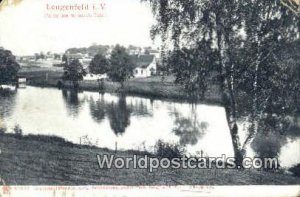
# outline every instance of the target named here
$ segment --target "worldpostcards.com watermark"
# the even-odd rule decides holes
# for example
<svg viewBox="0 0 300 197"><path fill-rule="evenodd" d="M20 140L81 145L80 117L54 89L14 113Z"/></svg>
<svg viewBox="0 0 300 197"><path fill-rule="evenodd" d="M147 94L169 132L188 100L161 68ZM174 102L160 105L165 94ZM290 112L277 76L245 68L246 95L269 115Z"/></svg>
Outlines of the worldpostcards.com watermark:
<svg viewBox="0 0 300 197"><path fill-rule="evenodd" d="M220 157L203 157L197 158L193 157L171 158L173 159L165 158L160 158L150 157L146 155L142 157L140 156L134 155L131 157L118 157L114 155L104 155L97 155L98 164L101 169L108 169L112 168L121 169L131 169L129 168L138 169L147 169L151 172L156 169L160 168L167 169L169 168L174 169L209 169L213 168L222 169L228 169L241 168L248 169L252 168L257 169L277 169L279 165L278 164L278 158L244 158L240 166L237 165L234 157L228 157L224 154Z"/></svg>

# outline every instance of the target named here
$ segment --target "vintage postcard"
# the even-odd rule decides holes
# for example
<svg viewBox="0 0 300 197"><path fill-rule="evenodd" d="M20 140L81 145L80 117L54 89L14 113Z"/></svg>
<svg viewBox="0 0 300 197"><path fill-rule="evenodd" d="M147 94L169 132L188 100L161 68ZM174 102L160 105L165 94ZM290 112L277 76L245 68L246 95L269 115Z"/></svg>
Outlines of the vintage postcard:
<svg viewBox="0 0 300 197"><path fill-rule="evenodd" d="M300 196L300 0L67 0L1 0L0 8L0 196L158 196Z"/></svg>

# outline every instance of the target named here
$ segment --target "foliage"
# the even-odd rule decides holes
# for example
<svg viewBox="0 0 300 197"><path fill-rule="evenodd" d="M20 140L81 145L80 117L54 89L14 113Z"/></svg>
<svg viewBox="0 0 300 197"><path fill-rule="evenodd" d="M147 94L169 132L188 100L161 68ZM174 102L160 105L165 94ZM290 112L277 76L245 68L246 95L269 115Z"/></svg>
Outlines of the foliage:
<svg viewBox="0 0 300 197"><path fill-rule="evenodd" d="M182 148L177 144L172 144L164 142L161 140L160 140L155 144L156 151L155 155L159 158L166 158L170 159L177 158L182 158L184 156L184 152L185 152L183 148Z"/></svg>
<svg viewBox="0 0 300 197"><path fill-rule="evenodd" d="M60 60L61 59L61 55L59 54L54 54L54 59L56 59Z"/></svg>
<svg viewBox="0 0 300 197"><path fill-rule="evenodd" d="M36 60L43 59L41 60L45 59L46 56L45 55L42 51L41 53L35 53L35 58Z"/></svg>
<svg viewBox="0 0 300 197"><path fill-rule="evenodd" d="M290 168L289 171L290 171L296 176L300 177L300 163Z"/></svg>
<svg viewBox="0 0 300 197"><path fill-rule="evenodd" d="M65 64L66 63L68 62L68 58L65 53L64 55L63 53L62 60Z"/></svg>
<svg viewBox="0 0 300 197"><path fill-rule="evenodd" d="M223 99L236 157L239 161L243 153L242 146L238 134L239 129L237 121L245 109L246 115L251 117L252 128L250 134L245 143L249 143L258 131L261 120L270 109L276 109L283 115L290 112L288 110L299 97L298 88L299 77L293 74L298 68L290 63L280 61L281 49L288 44L294 42L300 37L299 33L300 23L299 17L281 4L279 0L230 0L226 1L218 0L211 1L207 0L143 0L150 3L156 22L152 29L151 34L153 38L157 35L161 35L165 51L167 43L171 43L175 54L168 61L177 77L176 81L186 85L188 90L194 92L198 89L205 89L207 80L201 81L206 76L216 70L223 95ZM216 65L216 69L212 69L211 65ZM292 52L294 57L298 50Z"/></svg>
<svg viewBox="0 0 300 197"><path fill-rule="evenodd" d="M23 135L23 131L19 125L15 125L14 129L13 129L15 134L18 136L22 136Z"/></svg>
<svg viewBox="0 0 300 197"><path fill-rule="evenodd" d="M135 67L133 62L130 56L126 51L126 48L122 47L123 46L116 45L111 54L110 61L110 68L108 74L109 78L116 82L120 82L123 87L123 83L128 79L133 76L133 71Z"/></svg>
<svg viewBox="0 0 300 197"><path fill-rule="evenodd" d="M8 130L4 127L0 127L0 134L5 134L7 131Z"/></svg>
<svg viewBox="0 0 300 197"><path fill-rule="evenodd" d="M185 47L181 48L169 53L167 64L167 67L169 71L174 74L176 78L175 83L183 84L187 93L194 98L199 99L204 99L205 93L208 87L208 80L210 80L214 70L215 59L212 57L216 57L214 51L209 48L209 43L204 40L200 42L197 48L189 48L191 49Z"/></svg>
<svg viewBox="0 0 300 197"><path fill-rule="evenodd" d="M97 54L93 59L90 64L89 67L89 71L94 74L104 74L108 72L109 70L109 61L105 56L101 54Z"/></svg>
<svg viewBox="0 0 300 197"><path fill-rule="evenodd" d="M83 78L86 74L86 72L83 67L79 60L76 59L70 62L71 63L66 62L64 65L64 70L63 79L66 80L72 81L74 82L78 81L83 80Z"/></svg>
<svg viewBox="0 0 300 197"><path fill-rule="evenodd" d="M0 48L0 84L3 83L7 83L16 81L17 74L20 67L16 60L15 56L11 53L11 51L3 49Z"/></svg>

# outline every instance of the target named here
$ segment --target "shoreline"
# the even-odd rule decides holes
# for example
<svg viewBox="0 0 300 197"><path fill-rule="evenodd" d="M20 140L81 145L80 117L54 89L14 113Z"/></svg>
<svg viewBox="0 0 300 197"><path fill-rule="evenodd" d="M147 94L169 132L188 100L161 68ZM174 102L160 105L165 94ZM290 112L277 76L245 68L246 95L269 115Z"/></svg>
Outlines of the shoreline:
<svg viewBox="0 0 300 197"><path fill-rule="evenodd" d="M204 99L202 100L196 100L192 98L184 91L184 87L173 83L170 79L164 80L166 81L161 81L162 76L155 76L157 77L141 78L134 78L129 80L124 83L124 88L123 93L134 96L138 96L153 99L161 99L175 101L179 101L195 103L222 105L222 101L220 91L218 85L212 85L209 87ZM51 87L58 88L58 84L61 79L62 73L57 71L32 71L28 72L23 71L19 75L27 78L27 85L39 87ZM99 92L99 85L97 81L79 81L79 91L86 91ZM105 91L104 89L103 93L120 93L120 84L116 82L109 81L105 80L104 83ZM65 84L65 88L72 89L71 84Z"/></svg>
<svg viewBox="0 0 300 197"><path fill-rule="evenodd" d="M296 185L300 184L300 177L298 177L278 172L269 172L256 170L220 169L165 169L159 168L151 173L146 169L135 169L132 167L128 169L120 169L112 168L100 169L97 160L97 155L112 154L117 156L126 158L135 155L141 156L149 155L154 156L149 153L131 150L127 151L115 151L104 148L99 148L94 146L78 145L68 142L61 138L53 136L30 135L24 136L13 134L1 134L0 137L1 158L0 163L0 176L5 180L8 185L100 185L121 185L134 186L173 185L259 185Z"/></svg>

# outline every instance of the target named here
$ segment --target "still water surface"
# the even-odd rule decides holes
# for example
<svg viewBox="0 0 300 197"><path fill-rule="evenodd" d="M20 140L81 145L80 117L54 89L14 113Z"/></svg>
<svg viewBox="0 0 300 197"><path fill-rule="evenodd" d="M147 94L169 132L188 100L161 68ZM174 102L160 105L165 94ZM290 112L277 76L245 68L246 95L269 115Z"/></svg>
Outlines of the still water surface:
<svg viewBox="0 0 300 197"><path fill-rule="evenodd" d="M0 96L0 124L6 127L9 132L13 132L14 125L19 125L25 134L38 134L59 136L69 141L80 144L91 144L112 149L117 145L118 149L135 149L153 151L155 143L159 140L172 143L178 143L186 149L189 154L193 154L218 157L225 153L227 157L233 156L232 142L226 120L224 107L201 104L193 104L161 100L155 100L132 96L122 96L114 94L101 94L93 92L85 92L77 93L49 88L29 87L25 89L19 89L14 94L7 96ZM247 155L252 157L257 156L262 156L278 157L282 167L290 167L300 162L300 135L283 135L278 136L274 134L266 136L258 135L247 148ZM241 131L241 141L246 137L246 131Z"/></svg>

